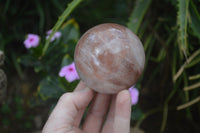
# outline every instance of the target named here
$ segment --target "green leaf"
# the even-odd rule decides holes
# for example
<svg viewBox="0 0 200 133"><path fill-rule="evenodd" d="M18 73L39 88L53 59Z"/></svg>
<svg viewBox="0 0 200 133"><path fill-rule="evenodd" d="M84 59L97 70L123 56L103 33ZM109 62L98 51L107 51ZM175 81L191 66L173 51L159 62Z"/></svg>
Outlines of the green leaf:
<svg viewBox="0 0 200 133"><path fill-rule="evenodd" d="M49 98L56 98L61 97L59 96L66 92L65 89L63 89L60 85L59 78L57 77L51 77L49 76L47 77L41 81L38 87L38 92L42 99L45 100Z"/></svg>
<svg viewBox="0 0 200 133"><path fill-rule="evenodd" d="M195 58L196 57L200 54L200 49L196 50L196 51L191 54L193 55L190 55L190 56L185 62L179 69L175 75L173 75L173 81L175 82L180 76L183 72L186 66L192 62Z"/></svg>
<svg viewBox="0 0 200 133"><path fill-rule="evenodd" d="M40 32L41 34L44 28L45 20L45 16L44 9L41 5L41 4L40 0L35 0L37 1L34 1L36 5L37 10L39 17L39 26Z"/></svg>
<svg viewBox="0 0 200 133"><path fill-rule="evenodd" d="M42 54L43 45L41 44L40 43L37 47L29 49L30 54L36 58L39 58Z"/></svg>
<svg viewBox="0 0 200 133"><path fill-rule="evenodd" d="M156 57L151 57L150 59L155 62L159 63L160 62L165 58L166 54L166 52L164 48L162 48L159 52L158 56Z"/></svg>
<svg viewBox="0 0 200 133"><path fill-rule="evenodd" d="M71 19L62 25L62 26L60 30L62 33L61 39L53 41L46 51L45 55L43 56L41 61L43 64L42 68L43 67L46 67L46 69L51 71L49 68L59 68L63 57L66 53L71 57L69 58L73 58L74 54L74 52L78 39L80 35L79 31L79 27L75 20L73 19ZM54 69L55 72L56 69ZM39 68L41 68L40 66ZM38 70L37 68L36 70Z"/></svg>
<svg viewBox="0 0 200 133"><path fill-rule="evenodd" d="M73 10L82 0L73 0L68 6L59 18L55 25L54 26L52 30L52 32L47 40L46 39L45 45L43 49L43 55L44 55L50 43L50 41L52 37L55 33L60 27L63 23L65 20Z"/></svg>
<svg viewBox="0 0 200 133"><path fill-rule="evenodd" d="M33 66L34 67L35 66L39 66L37 65L41 63L37 60L37 59L30 55L26 55L19 57L17 60L17 62L21 63L25 66L28 67L29 66Z"/></svg>
<svg viewBox="0 0 200 133"><path fill-rule="evenodd" d="M79 80L76 80L72 82L68 82L65 78L66 77L60 77L59 79L60 83L63 88L67 88L66 89L67 92L71 92L75 89L79 82Z"/></svg>
<svg viewBox="0 0 200 133"><path fill-rule="evenodd" d="M189 0L179 0L178 5L178 18L179 34L180 49L185 55L186 57L187 53L186 55L187 51L187 22L188 10Z"/></svg>
<svg viewBox="0 0 200 133"><path fill-rule="evenodd" d="M73 61L72 57L71 59L70 57L67 53L63 58L62 60L61 67L63 67L72 63Z"/></svg>
<svg viewBox="0 0 200 133"><path fill-rule="evenodd" d="M193 75L189 77L189 80L195 80L200 78L200 74L195 74L197 75Z"/></svg>
<svg viewBox="0 0 200 133"><path fill-rule="evenodd" d="M196 35L200 40L200 15L195 5L192 1L192 0L190 2L189 8L190 22L189 20L190 26L192 29L194 33L194 35Z"/></svg>
<svg viewBox="0 0 200 133"><path fill-rule="evenodd" d="M4 114L11 112L11 110L9 106L7 105L9 104L3 104L1 107L1 112Z"/></svg>
<svg viewBox="0 0 200 133"><path fill-rule="evenodd" d="M61 43L68 44L69 41L74 40L78 40L80 36L79 28L78 23L73 19L68 20L66 23L64 23L61 29L62 34L62 38L63 42Z"/></svg>
<svg viewBox="0 0 200 133"><path fill-rule="evenodd" d="M141 109L137 106L133 106L132 108L132 112L131 115L132 113L131 118L133 120L139 120L144 114Z"/></svg>
<svg viewBox="0 0 200 133"><path fill-rule="evenodd" d="M133 11L132 11L131 15L129 19L129 21L127 25L129 29L130 29L136 34L137 34L141 23L143 18L146 13L147 10L151 3L151 0L137 0L136 3L136 4Z"/></svg>
<svg viewBox="0 0 200 133"><path fill-rule="evenodd" d="M157 57L151 57L152 60L156 62L160 62L165 59L165 58L167 54L166 47L170 46L169 45L173 40L176 34L176 32L172 32L171 30L171 33L167 40L164 42L163 40L164 45L163 46L159 52Z"/></svg>
<svg viewBox="0 0 200 133"><path fill-rule="evenodd" d="M52 72L55 73L57 73L59 68L62 61L63 56L67 53L68 53L68 49L69 49L67 44L58 43L58 45L56 42L52 42L50 46L49 44L48 50L47 48L46 54L42 57L40 61L42 62L42 66L44 69L52 74Z"/></svg>
<svg viewBox="0 0 200 133"><path fill-rule="evenodd" d="M200 56L197 56L197 57L193 59L190 63L186 65L186 68L189 68L194 66L198 64L200 64Z"/></svg>
<svg viewBox="0 0 200 133"><path fill-rule="evenodd" d="M63 2L55 0L51 0L51 2L59 12L62 12L64 10L63 3Z"/></svg>
<svg viewBox="0 0 200 133"><path fill-rule="evenodd" d="M73 58L76 45L80 36L79 27L78 23L73 19L68 20L66 23L65 22L61 28L62 36L62 44L66 45L67 49L66 54L67 52L70 56L71 57Z"/></svg>

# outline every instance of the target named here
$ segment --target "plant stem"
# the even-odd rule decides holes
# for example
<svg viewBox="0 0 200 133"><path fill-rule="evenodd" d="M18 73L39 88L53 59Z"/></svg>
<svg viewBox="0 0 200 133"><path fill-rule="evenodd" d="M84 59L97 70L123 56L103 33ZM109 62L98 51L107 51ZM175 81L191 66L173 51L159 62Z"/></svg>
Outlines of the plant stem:
<svg viewBox="0 0 200 133"><path fill-rule="evenodd" d="M191 76L190 75L189 80L194 80L200 78L200 74L196 74L198 75Z"/></svg>
<svg viewBox="0 0 200 133"><path fill-rule="evenodd" d="M164 106L163 117L162 125L161 126L161 131L160 129L161 133L165 132L164 131L166 126L168 114L168 104L167 102Z"/></svg>
<svg viewBox="0 0 200 133"><path fill-rule="evenodd" d="M200 87L200 83L197 83L190 86L184 87L184 91L187 91Z"/></svg>
<svg viewBox="0 0 200 133"><path fill-rule="evenodd" d="M13 54L12 53L12 57L13 63L17 72L20 79L22 80L24 78L22 70L20 65L17 60L16 56Z"/></svg>
<svg viewBox="0 0 200 133"><path fill-rule="evenodd" d="M163 132L164 132L166 126L168 113L168 104L171 99L174 95L177 89L177 87L175 87L171 92L165 101L164 105L163 118L163 119L160 131Z"/></svg>
<svg viewBox="0 0 200 133"><path fill-rule="evenodd" d="M57 30L58 30L65 20L70 14L73 10L82 0L73 0L68 6L59 18L55 25L54 26L50 35L48 39L46 40L45 45L43 49L42 57L43 56L44 56L47 49L49 47L50 41L53 36Z"/></svg>
<svg viewBox="0 0 200 133"><path fill-rule="evenodd" d="M177 107L177 110L180 110L188 107L200 101L200 96L191 101Z"/></svg>
<svg viewBox="0 0 200 133"><path fill-rule="evenodd" d="M196 51L195 51L185 62L178 71L173 77L173 81L175 82L179 77L182 73L187 65L199 54L200 54L200 49Z"/></svg>
<svg viewBox="0 0 200 133"><path fill-rule="evenodd" d="M162 108L160 107L156 108L154 108L145 113L140 120L138 120L137 124L136 122L136 127L138 127L139 128L142 122L149 116L160 111L162 111Z"/></svg>

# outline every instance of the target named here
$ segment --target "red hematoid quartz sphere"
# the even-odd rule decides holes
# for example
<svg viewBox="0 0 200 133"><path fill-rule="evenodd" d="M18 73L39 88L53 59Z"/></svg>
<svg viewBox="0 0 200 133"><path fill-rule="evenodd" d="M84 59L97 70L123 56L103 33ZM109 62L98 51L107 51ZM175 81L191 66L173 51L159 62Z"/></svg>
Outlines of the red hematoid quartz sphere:
<svg viewBox="0 0 200 133"><path fill-rule="evenodd" d="M145 55L142 43L136 35L132 31L125 27L117 24L109 23L101 24L94 27L88 30L80 39L76 47L75 52L75 56L74 54L76 68L79 75L82 81L90 88L100 93L114 94L124 89L127 89L136 83L143 71L145 62Z"/></svg>

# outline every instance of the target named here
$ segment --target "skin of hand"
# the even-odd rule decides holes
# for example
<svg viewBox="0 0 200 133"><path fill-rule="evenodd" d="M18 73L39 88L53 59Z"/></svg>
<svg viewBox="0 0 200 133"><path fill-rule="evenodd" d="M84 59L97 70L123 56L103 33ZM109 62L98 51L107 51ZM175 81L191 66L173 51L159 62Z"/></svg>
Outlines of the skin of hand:
<svg viewBox="0 0 200 133"><path fill-rule="evenodd" d="M86 87L84 83L80 81L74 92L66 93L61 96L56 106L49 117L43 129L42 133L130 133L130 128L131 106L131 98L128 90L124 90L118 93L119 94L112 95L96 93L92 90ZM83 125L80 126L80 123L85 110L89 104L91 102L85 121L84 119Z"/></svg>

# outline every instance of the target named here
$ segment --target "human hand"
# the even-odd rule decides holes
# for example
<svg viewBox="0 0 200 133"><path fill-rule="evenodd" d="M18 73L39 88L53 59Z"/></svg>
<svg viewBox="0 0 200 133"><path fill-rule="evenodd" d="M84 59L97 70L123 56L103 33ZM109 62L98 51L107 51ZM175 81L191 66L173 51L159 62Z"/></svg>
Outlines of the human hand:
<svg viewBox="0 0 200 133"><path fill-rule="evenodd" d="M103 94L97 93L95 95L94 91L86 87L86 85L81 81L76 88L74 92L69 93L65 93L59 100L56 106L49 117L43 129L42 133L101 133L129 133L130 131L131 104L131 98L128 90L124 90L114 95ZM85 120L82 126L80 126L80 122L82 118L84 112L86 108L91 101L91 104Z"/></svg>

